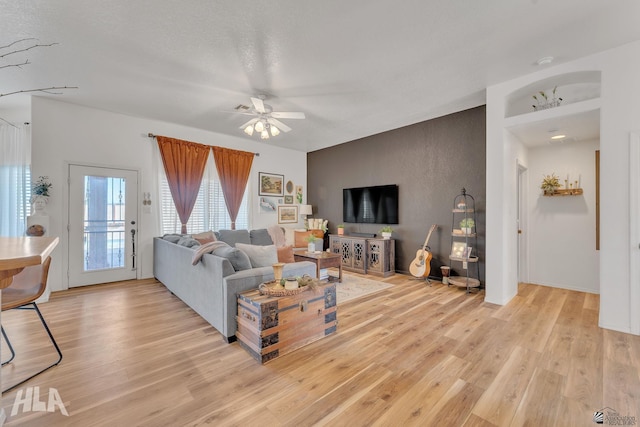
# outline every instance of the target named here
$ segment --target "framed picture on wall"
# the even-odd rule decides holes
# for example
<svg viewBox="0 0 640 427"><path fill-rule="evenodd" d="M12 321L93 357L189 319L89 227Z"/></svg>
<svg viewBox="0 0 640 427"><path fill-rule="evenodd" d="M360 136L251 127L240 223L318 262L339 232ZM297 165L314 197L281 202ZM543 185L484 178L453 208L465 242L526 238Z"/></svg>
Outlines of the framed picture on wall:
<svg viewBox="0 0 640 427"><path fill-rule="evenodd" d="M278 224L296 223L298 222L298 205L277 205L278 219Z"/></svg>
<svg viewBox="0 0 640 427"><path fill-rule="evenodd" d="M464 242L452 242L451 256L458 258L464 258L467 246Z"/></svg>
<svg viewBox="0 0 640 427"><path fill-rule="evenodd" d="M284 198L284 204L293 204L293 195L285 195Z"/></svg>
<svg viewBox="0 0 640 427"><path fill-rule="evenodd" d="M260 197L259 200L259 213L272 213L270 214L276 213L276 206L278 205L277 200L276 198L264 197Z"/></svg>
<svg viewBox="0 0 640 427"><path fill-rule="evenodd" d="M284 194L284 175L275 174L269 173L259 172L259 196L278 196L282 197Z"/></svg>

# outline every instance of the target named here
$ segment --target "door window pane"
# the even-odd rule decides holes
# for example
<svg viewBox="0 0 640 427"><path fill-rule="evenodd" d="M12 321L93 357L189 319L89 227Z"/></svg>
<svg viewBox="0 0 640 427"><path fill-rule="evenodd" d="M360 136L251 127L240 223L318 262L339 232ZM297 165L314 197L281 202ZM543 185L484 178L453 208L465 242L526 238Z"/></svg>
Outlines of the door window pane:
<svg viewBox="0 0 640 427"><path fill-rule="evenodd" d="M85 176L84 185L84 271L120 268L125 267L125 191L126 183L124 178L96 176Z"/></svg>

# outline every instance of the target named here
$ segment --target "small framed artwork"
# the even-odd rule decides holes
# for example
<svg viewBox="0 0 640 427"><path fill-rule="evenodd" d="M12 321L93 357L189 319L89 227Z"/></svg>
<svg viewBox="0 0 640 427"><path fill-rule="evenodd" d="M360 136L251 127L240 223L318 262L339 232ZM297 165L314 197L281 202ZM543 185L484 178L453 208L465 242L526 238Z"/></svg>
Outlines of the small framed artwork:
<svg viewBox="0 0 640 427"><path fill-rule="evenodd" d="M303 194L303 186L301 185L296 185L295 190L295 192L296 200L298 204L302 204Z"/></svg>
<svg viewBox="0 0 640 427"><path fill-rule="evenodd" d="M298 205L277 205L278 219L278 224L296 223L298 222Z"/></svg>
<svg viewBox="0 0 640 427"><path fill-rule="evenodd" d="M269 173L259 172L259 196L267 196L282 197L284 194L283 190L284 184L284 175L275 174Z"/></svg>
<svg viewBox="0 0 640 427"><path fill-rule="evenodd" d="M286 190L289 194L293 193L294 185L292 181L290 179L286 184Z"/></svg>
<svg viewBox="0 0 640 427"><path fill-rule="evenodd" d="M284 204L293 204L293 195L285 195L284 198Z"/></svg>
<svg viewBox="0 0 640 427"><path fill-rule="evenodd" d="M452 242L451 256L458 258L463 258L465 257L466 249L466 244L463 242Z"/></svg>
<svg viewBox="0 0 640 427"><path fill-rule="evenodd" d="M276 212L277 200L276 198L266 197L260 197L259 200L259 213L272 213L272 214Z"/></svg>

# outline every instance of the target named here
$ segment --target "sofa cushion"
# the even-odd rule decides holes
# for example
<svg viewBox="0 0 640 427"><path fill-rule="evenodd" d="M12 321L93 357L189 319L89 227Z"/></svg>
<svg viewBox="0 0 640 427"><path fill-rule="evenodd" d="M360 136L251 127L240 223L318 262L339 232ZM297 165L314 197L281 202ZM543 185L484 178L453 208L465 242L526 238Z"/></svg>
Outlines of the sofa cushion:
<svg viewBox="0 0 640 427"><path fill-rule="evenodd" d="M277 254L278 262L285 263L291 263L295 262L294 254L292 246L280 246L282 247L277 247Z"/></svg>
<svg viewBox="0 0 640 427"><path fill-rule="evenodd" d="M250 234L248 230L242 229L244 230L219 230L219 240L223 241L231 246L235 246L237 244L235 243L251 244Z"/></svg>
<svg viewBox="0 0 640 427"><path fill-rule="evenodd" d="M250 234L249 232L251 243L253 245L263 245L261 246L273 245L274 243L270 235L269 234L267 229L256 229L254 230L250 230Z"/></svg>
<svg viewBox="0 0 640 427"><path fill-rule="evenodd" d="M262 246L258 245L250 245L239 243L235 246L248 255L251 262L251 266L255 268L271 266L278 262L277 251L275 245Z"/></svg>
<svg viewBox="0 0 640 427"><path fill-rule="evenodd" d="M192 248L196 246L200 246L200 243L196 240L191 237L187 236L185 236L180 238L177 242L178 245L184 246L190 248Z"/></svg>
<svg viewBox="0 0 640 427"><path fill-rule="evenodd" d="M224 245L216 248L212 252L214 255L228 259L231 263L235 271L239 271L251 269L252 265L250 260L247 254L237 248L232 247L228 245Z"/></svg>
<svg viewBox="0 0 640 427"><path fill-rule="evenodd" d="M206 244L207 243L213 242L217 240L215 235L214 235L213 231L206 231L201 233L193 234L192 237L193 238L198 241L202 245Z"/></svg>

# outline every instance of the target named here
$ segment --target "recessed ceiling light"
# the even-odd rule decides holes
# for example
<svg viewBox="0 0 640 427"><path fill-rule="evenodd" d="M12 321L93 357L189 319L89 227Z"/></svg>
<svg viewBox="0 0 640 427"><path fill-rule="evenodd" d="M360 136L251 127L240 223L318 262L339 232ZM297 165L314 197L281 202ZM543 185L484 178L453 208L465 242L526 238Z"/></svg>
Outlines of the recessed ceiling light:
<svg viewBox="0 0 640 427"><path fill-rule="evenodd" d="M550 138L554 140L562 139L566 137L566 135L562 134L558 134L560 135L555 135Z"/></svg>
<svg viewBox="0 0 640 427"><path fill-rule="evenodd" d="M555 58L551 56L547 56L547 57L540 58L537 62L537 65L546 65L551 63L554 59Z"/></svg>

